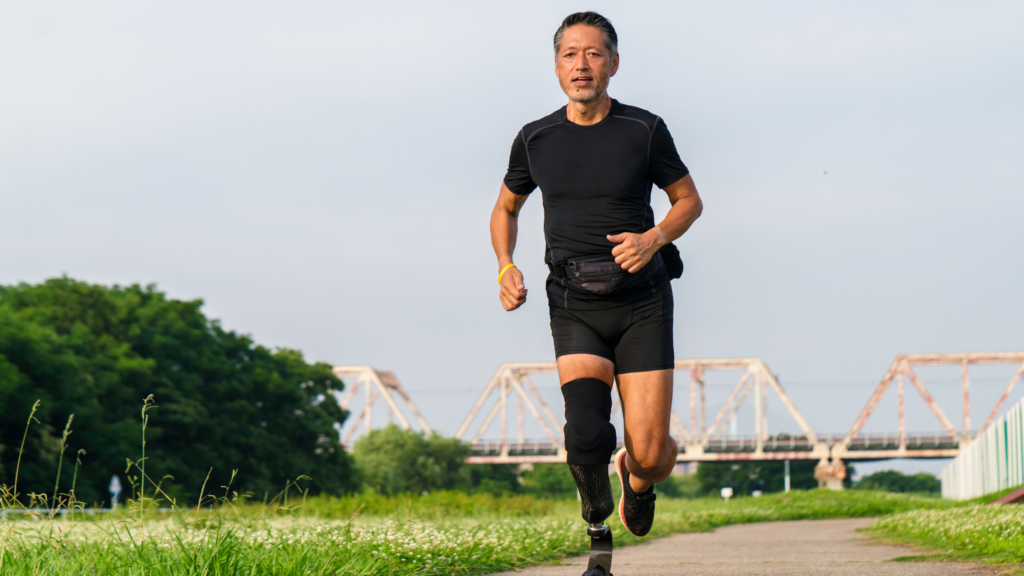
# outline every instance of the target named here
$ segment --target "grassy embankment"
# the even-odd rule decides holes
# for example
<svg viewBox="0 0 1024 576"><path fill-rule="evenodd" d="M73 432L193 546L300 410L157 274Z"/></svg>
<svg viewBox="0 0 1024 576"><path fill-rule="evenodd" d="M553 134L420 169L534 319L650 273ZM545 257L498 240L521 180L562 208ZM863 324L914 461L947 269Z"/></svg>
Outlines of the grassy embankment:
<svg viewBox="0 0 1024 576"><path fill-rule="evenodd" d="M1024 505L991 506L991 502L1017 488L1013 488L950 507L912 510L880 518L867 530L869 534L892 541L910 544L940 551L936 554L906 556L903 560L966 560L1001 565L1024 564ZM1023 569L1016 573L1024 573Z"/></svg>
<svg viewBox="0 0 1024 576"><path fill-rule="evenodd" d="M102 520L45 518L12 520L13 514L0 524L0 573L15 575L45 574L96 575L219 576L228 574L321 575L359 574L374 575L476 574L557 561L564 556L584 553L588 547L576 501L540 500L527 496L496 497L455 493L437 493L422 497L386 497L363 495L344 498L313 498L292 507L239 505L223 500L215 509L159 515L128 511L122 516ZM933 498L854 491L843 492L813 491L731 500L658 500L658 520L652 533L642 540L629 535L617 522L612 524L618 546L674 533L706 531L729 524L782 520L925 514L944 514L957 511L954 503Z"/></svg>

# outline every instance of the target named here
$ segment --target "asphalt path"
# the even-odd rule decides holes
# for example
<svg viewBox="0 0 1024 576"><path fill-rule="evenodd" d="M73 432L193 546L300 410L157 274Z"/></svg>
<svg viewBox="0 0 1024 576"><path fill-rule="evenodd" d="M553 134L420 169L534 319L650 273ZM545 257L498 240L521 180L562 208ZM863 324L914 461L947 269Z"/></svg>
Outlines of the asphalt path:
<svg viewBox="0 0 1024 576"><path fill-rule="evenodd" d="M864 576L874 575L897 576L990 575L996 572L990 568L955 562L888 562L894 558L928 553L876 543L855 530L870 525L871 519L842 519L743 524L721 528L712 533L682 534L655 540L646 544L621 548L614 552L612 570L614 576L646 576L691 575L695 576L744 575L798 576L811 575ZM586 557L566 559L561 566L536 567L504 574L508 576L580 576L586 567ZM612 530L624 530L617 522Z"/></svg>

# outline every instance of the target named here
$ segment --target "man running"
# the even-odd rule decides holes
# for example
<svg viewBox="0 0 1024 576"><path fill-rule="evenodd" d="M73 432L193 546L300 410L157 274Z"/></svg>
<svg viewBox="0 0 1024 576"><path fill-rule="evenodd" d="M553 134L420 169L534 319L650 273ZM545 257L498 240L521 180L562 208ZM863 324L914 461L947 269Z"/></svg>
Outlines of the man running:
<svg viewBox="0 0 1024 576"><path fill-rule="evenodd" d="M609 20L591 11L567 16L554 35L555 73L570 102L556 112L524 126L513 141L508 169L490 220L491 239L498 261L501 304L509 311L519 308L528 298L523 276L513 263L518 213L532 191L541 188L544 209L545 261L550 269L546 289L559 376L565 403L565 443L568 463L580 491L584 520L598 526L615 510L606 468L616 447L616 431L610 421L612 384L616 380L624 417L624 449L615 455L614 466L623 488L618 510L623 525L638 537L650 531L654 516L654 485L668 478L679 450L668 432L673 388L673 297L669 279L682 274L682 263L672 241L681 236L702 213L702 204L689 172L680 159L664 121L655 114L612 100L606 90L619 65L616 33ZM665 191L673 205L665 218L656 226L650 202L652 183Z"/></svg>

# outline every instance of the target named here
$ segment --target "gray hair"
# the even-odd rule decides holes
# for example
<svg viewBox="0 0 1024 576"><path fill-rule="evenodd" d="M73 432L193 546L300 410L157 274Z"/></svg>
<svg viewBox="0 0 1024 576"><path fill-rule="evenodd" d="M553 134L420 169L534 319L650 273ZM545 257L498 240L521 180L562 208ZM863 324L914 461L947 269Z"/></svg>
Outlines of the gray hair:
<svg viewBox="0 0 1024 576"><path fill-rule="evenodd" d="M568 28L577 25L587 25L598 29L603 33L605 46L613 57L617 52L617 35L614 28L609 20L603 16L595 12L588 11L586 12L579 12L571 14L564 19L555 33L553 41L554 49L556 57L559 51L564 31Z"/></svg>

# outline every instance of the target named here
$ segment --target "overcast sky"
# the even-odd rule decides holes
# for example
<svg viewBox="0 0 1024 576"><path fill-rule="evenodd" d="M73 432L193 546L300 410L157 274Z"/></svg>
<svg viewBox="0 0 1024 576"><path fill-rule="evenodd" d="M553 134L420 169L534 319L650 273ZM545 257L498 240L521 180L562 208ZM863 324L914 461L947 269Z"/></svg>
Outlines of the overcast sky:
<svg viewBox="0 0 1024 576"><path fill-rule="evenodd" d="M155 283L176 299L203 298L207 314L267 345L300 348L309 359L395 370L436 429L451 435L499 362L554 359L543 289L542 208L536 197L523 210L516 259L532 291L528 304L516 313L505 313L499 303L487 222L517 129L565 104L553 73L550 39L562 16L591 8L612 19L620 38L621 66L609 89L613 97L664 117L705 201L704 215L678 244L687 265L684 277L675 283L677 357L759 356L772 368L815 429L844 433L895 356L903 352L1023 350L1024 226L1024 4L1008 2L706 3L574 2L454 3L230 2L67 2L5 3L0 16L0 283L37 282L62 274L102 284ZM980 425L1013 369L978 371L972 417ZM956 368L927 372L926 380L955 424L962 425ZM920 431L941 429L920 404L910 403L907 425ZM896 430L892 393L867 429ZM729 392L724 380L708 392L715 410ZM772 430L794 430L775 402ZM553 403L561 398L551 382L540 379ZM663 215L669 204L657 190L656 211Z"/></svg>

